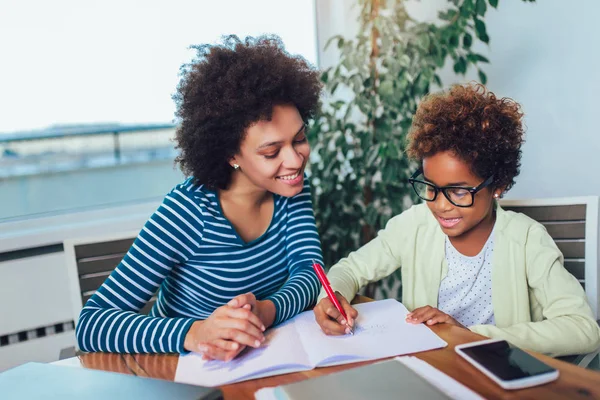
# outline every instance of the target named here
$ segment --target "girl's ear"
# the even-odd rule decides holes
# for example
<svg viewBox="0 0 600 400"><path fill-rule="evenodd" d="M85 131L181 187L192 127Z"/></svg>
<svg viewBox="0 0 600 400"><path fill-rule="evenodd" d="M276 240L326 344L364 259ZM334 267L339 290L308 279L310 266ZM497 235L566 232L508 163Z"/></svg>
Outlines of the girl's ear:
<svg viewBox="0 0 600 400"><path fill-rule="evenodd" d="M502 195L504 192L505 187L500 187L502 188L498 188L494 189L493 193L493 197L496 199L498 199L502 197Z"/></svg>

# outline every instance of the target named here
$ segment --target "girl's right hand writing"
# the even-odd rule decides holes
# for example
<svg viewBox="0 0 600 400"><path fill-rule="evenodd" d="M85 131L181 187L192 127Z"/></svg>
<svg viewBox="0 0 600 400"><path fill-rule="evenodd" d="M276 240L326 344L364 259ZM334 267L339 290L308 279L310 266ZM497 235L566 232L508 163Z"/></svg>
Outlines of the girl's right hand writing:
<svg viewBox="0 0 600 400"><path fill-rule="evenodd" d="M203 353L210 358L228 361L232 359L247 346L258 348L264 340L264 333L265 327L257 315L252 312L249 304L239 308L225 305L216 309L206 320L194 322L185 337L184 348L189 351Z"/></svg>
<svg viewBox="0 0 600 400"><path fill-rule="evenodd" d="M328 297L323 298L314 308L313 310L317 322L325 334L330 335L342 335L350 333L350 329L348 326L352 327L358 314L357 310L352 307L349 303L339 292L334 292L337 298L345 312L348 318L348 321L345 319Z"/></svg>

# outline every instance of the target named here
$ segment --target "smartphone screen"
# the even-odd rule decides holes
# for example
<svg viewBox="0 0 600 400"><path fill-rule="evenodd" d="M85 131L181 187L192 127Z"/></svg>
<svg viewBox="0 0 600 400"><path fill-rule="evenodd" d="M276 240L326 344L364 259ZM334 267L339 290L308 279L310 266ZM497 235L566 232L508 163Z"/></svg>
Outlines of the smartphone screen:
<svg viewBox="0 0 600 400"><path fill-rule="evenodd" d="M547 365L520 349L512 346L507 341L499 341L460 349L467 355L476 361L502 380L508 381L535 376L555 371L555 369Z"/></svg>

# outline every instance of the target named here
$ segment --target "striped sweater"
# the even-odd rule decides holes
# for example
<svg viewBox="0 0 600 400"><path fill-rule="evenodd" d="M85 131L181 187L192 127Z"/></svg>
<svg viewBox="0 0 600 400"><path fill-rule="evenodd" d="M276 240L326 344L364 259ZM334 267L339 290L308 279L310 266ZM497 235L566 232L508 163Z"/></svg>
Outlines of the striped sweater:
<svg viewBox="0 0 600 400"><path fill-rule="evenodd" d="M322 261L320 242L315 223L307 178L301 193L291 198L274 195L274 212L270 226L262 236L247 243L240 238L231 224L223 215L216 192L196 184L190 179L174 188L147 222L121 262L83 308L76 329L78 345L81 350L127 353L146 353L185 352L183 345L186 334L194 321L205 319L217 308L225 304L236 295L251 292L260 300L269 299L276 305L275 325L314 305L318 292L318 281L312 269L311 259ZM157 300L149 315L142 315L138 313L158 290Z"/></svg>

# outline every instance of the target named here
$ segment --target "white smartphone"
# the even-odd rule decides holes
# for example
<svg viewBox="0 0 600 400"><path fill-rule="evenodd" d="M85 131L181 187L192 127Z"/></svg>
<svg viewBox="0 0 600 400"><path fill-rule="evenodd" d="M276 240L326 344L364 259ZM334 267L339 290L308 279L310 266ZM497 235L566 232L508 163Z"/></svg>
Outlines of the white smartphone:
<svg viewBox="0 0 600 400"><path fill-rule="evenodd" d="M558 370L546 364L522 350L501 339L490 339L455 346L455 351L466 360L503 388L508 390L525 388L539 385L556 380L559 375Z"/></svg>

